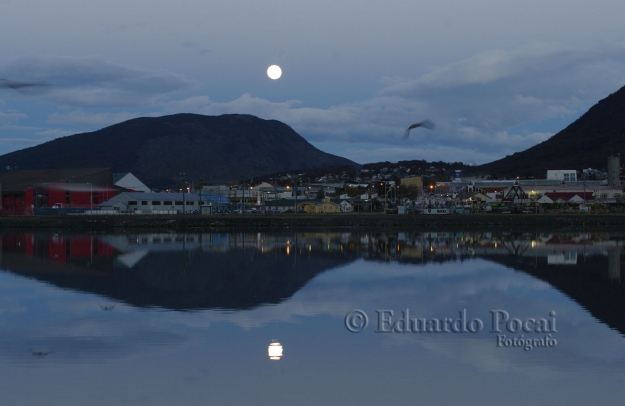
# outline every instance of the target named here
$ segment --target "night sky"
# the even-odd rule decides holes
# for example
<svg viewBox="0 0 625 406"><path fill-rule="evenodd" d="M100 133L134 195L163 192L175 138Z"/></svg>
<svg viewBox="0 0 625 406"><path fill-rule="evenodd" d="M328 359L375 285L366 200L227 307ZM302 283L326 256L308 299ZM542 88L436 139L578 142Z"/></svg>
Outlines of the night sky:
<svg viewBox="0 0 625 406"><path fill-rule="evenodd" d="M77 1L0 0L0 79L41 85L16 89L0 87L0 154L33 146L63 136L92 131L136 117L186 113L214 115L229 113L249 114L283 121L319 149L362 163L419 159L481 164L495 160L542 142L581 116L590 107L625 85L625 2L618 0L573 1L494 1L351 0L302 2L279 0L198 1L190 0ZM401 140L407 126L426 119L436 123L436 129L413 129L408 140ZM271 64L279 64L284 72L279 80L268 79L266 71Z"/></svg>

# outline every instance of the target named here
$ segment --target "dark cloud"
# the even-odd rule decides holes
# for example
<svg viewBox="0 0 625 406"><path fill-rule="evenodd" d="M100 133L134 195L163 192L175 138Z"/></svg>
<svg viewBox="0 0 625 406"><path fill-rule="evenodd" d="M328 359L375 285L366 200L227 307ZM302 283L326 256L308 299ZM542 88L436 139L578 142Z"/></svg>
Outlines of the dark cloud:
<svg viewBox="0 0 625 406"><path fill-rule="evenodd" d="M0 71L3 75L26 78L51 84L53 90L42 96L42 100L58 104L86 107L113 107L153 103L159 98L173 92L187 89L196 83L181 75L169 72L160 72L126 66L95 57L78 58L53 56L29 56L16 59L4 66Z"/></svg>

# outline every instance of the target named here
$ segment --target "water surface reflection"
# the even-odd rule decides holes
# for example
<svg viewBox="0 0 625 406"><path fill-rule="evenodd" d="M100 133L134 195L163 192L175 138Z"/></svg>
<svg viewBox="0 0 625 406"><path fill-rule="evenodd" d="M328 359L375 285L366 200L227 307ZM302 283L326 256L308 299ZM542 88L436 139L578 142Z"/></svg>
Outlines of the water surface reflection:
<svg viewBox="0 0 625 406"><path fill-rule="evenodd" d="M625 373L625 295L622 282L622 235L598 233L399 233L347 232L343 233L238 233L100 235L65 235L38 233L2 234L0 266L0 372L0 400L4 404L44 403L51 399L64 404L263 404L378 403L387 402L468 403L499 404L504 396L510 404L525 403L529 394L548 403L583 404L597 399L609 404L623 398ZM557 346L529 350L497 347L497 332L490 332L492 309L500 309L521 320L545 317L555 311ZM427 319L457 318L464 311L469 318L483 319L486 328L476 333L379 333L380 310ZM345 329L345 316L356 308L368 315L368 327L357 335ZM531 331L524 336L536 338L542 335ZM511 338L524 332L504 332ZM40 391L28 390L35 381Z"/></svg>

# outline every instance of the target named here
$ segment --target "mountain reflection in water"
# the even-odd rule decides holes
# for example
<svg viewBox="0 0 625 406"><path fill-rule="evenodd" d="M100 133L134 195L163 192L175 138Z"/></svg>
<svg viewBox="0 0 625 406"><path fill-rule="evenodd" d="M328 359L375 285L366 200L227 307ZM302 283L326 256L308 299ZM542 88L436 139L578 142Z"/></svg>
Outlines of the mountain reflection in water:
<svg viewBox="0 0 625 406"><path fill-rule="evenodd" d="M310 235L306 246L297 242L297 236L269 236L257 234L160 234L89 236L67 236L32 234L3 234L2 239L2 269L51 283L59 287L97 294L138 307L159 307L178 310L218 308L225 309L248 309L263 304L274 304L290 297L318 273L353 261L356 257L355 253L343 250L327 248L338 235Z"/></svg>
<svg viewBox="0 0 625 406"><path fill-rule="evenodd" d="M484 258L527 273L552 285L565 293L612 327L625 334L625 295L621 285L622 235L591 233L554 234L550 233L491 233L435 232L401 233L230 233L99 235L67 235L36 233L4 233L1 238L2 248L1 267L8 271L50 283L62 288L94 293L138 307L159 307L178 310L213 309L247 309L266 304L276 304L290 297L318 274L362 258L369 261L395 261L401 264L421 264Z"/></svg>
<svg viewBox="0 0 625 406"><path fill-rule="evenodd" d="M86 235L35 233L2 233L0 240L0 374L0 404L43 404L55 392L59 404L379 404L385 402L410 405L417 396L441 404L460 404L481 395L480 404L499 404L502 398L529 390L547 404L569 404L597 399L609 404L625 395L616 383L625 378L625 294L622 281L622 235L610 233L399 232L360 232L312 233L222 233ZM375 334L376 309L391 309L400 312L408 307L415 317L456 317L464 309L470 317L482 317L487 324L490 309L504 309L515 317L547 317L553 310L557 316L557 347L546 349L498 348L487 326L480 334ZM344 325L345 314L357 308L369 314L369 330L352 335ZM42 390L28 390L35 380Z"/></svg>

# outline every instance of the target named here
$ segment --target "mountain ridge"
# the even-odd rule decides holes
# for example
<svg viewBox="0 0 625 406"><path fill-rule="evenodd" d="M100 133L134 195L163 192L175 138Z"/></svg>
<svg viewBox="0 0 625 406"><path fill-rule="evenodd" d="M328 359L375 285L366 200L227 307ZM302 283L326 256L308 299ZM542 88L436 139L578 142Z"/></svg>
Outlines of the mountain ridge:
<svg viewBox="0 0 625 406"><path fill-rule="evenodd" d="M477 166L470 171L474 174L489 174L494 177L522 177L531 176L538 177L545 176L547 169L579 169L591 167L598 169L607 167L607 157L618 155L625 151L625 86L597 102L585 113L566 127L546 140L523 151L518 152L495 161Z"/></svg>
<svg viewBox="0 0 625 406"><path fill-rule="evenodd" d="M205 183L222 182L235 182L265 173L311 168L349 165L359 167L356 162L318 150L286 124L276 120L264 120L251 115L239 114L229 114L218 116L209 116L187 113L181 113L159 117L142 117L129 120L95 131L62 137L39 145L0 156L0 167L16 166L20 169L44 169L90 167L111 167L116 172L132 172L154 187L166 187L186 180L203 178Z"/></svg>
<svg viewBox="0 0 625 406"><path fill-rule="evenodd" d="M236 182L268 174L301 170L351 166L358 169L362 166L347 159L318 150L286 124L276 120L264 120L249 114L227 114L218 116L182 113L159 117L142 117L129 120L95 131L63 137L38 145L0 156L0 166L23 169L50 169L88 167L110 167L116 172L132 172L154 188L182 186L185 181L203 179L204 183ZM625 86L596 103L575 121L548 139L525 150L479 166L462 168L467 176L514 177L544 177L548 169L581 169L590 167L601 169L606 167L607 157L625 152Z"/></svg>

